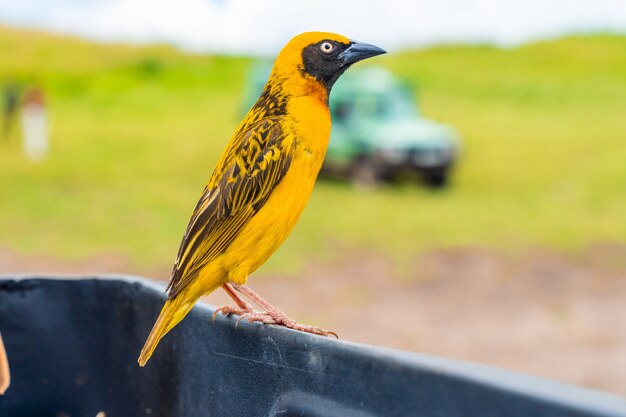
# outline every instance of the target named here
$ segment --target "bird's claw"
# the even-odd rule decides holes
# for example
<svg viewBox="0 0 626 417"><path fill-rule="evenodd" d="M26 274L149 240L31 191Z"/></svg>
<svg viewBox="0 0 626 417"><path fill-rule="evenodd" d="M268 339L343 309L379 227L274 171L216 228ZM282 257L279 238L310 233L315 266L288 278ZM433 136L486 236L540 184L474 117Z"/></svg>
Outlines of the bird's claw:
<svg viewBox="0 0 626 417"><path fill-rule="evenodd" d="M333 336L337 339L340 339L336 332L330 331L325 329L303 324L295 323L297 327L285 326L293 329L301 331L318 335L326 337Z"/></svg>
<svg viewBox="0 0 626 417"><path fill-rule="evenodd" d="M266 324L277 324L274 318L268 314L263 312L248 312L243 314L238 318L236 322L237 327L241 320L245 320L249 322L260 322Z"/></svg>
<svg viewBox="0 0 626 417"><path fill-rule="evenodd" d="M321 336L327 337L332 335L339 340L337 333L321 328L309 325L298 323L291 319L286 317L278 323L279 324L292 329Z"/></svg>
<svg viewBox="0 0 626 417"><path fill-rule="evenodd" d="M240 308L227 305L225 305L215 309L214 313L212 315L212 320L214 321L217 315L221 313L222 315L227 316L233 314L243 316L246 314L252 313L252 310L248 310ZM239 318L238 321L240 320Z"/></svg>

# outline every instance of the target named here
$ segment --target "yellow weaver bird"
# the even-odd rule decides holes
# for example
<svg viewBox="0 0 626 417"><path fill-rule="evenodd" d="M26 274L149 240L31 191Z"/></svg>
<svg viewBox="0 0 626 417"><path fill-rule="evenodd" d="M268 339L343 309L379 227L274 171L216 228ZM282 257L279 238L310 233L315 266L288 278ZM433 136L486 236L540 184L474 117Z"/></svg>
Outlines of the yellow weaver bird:
<svg viewBox="0 0 626 417"><path fill-rule="evenodd" d="M225 314L239 314L245 320L286 326L294 329L322 335L335 334L326 330L297 323L275 308L245 285L249 275L266 262L288 236L308 201L327 149L331 126L328 98L333 84L349 66L361 60L385 53L381 48L352 40L332 33L308 32L294 37L279 53L268 81L259 99L240 124L219 161L193 212L182 241L167 290L167 300L141 352L138 362L142 367L148 361L161 338L184 318L198 299L222 286L233 299L238 307L222 306L215 311ZM245 295L265 311L256 313L240 294Z"/></svg>

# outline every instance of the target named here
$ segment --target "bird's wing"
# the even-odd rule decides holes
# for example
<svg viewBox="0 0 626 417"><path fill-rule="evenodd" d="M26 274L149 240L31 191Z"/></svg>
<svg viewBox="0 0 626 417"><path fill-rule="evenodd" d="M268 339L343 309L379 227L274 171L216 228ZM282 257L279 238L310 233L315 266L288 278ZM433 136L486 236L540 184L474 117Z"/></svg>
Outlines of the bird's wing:
<svg viewBox="0 0 626 417"><path fill-rule="evenodd" d="M291 162L291 153L288 147L292 141L285 140L288 134L281 125L282 118L276 117L261 120L242 133L236 136L217 166L193 213L183 238L168 287L168 298L173 298L190 282L197 277L199 273L208 263L226 250L246 223L259 211L287 171Z"/></svg>

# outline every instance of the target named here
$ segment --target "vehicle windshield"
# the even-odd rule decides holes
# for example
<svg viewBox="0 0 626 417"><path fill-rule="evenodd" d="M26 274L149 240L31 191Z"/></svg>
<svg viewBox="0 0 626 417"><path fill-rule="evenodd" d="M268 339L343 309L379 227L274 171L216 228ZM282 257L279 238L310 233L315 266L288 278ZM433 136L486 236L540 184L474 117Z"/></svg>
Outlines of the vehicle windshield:
<svg viewBox="0 0 626 417"><path fill-rule="evenodd" d="M396 89L385 92L373 94L368 94L357 98L356 105L362 114L381 119L393 119L411 117L416 116L417 110L410 93L404 90Z"/></svg>

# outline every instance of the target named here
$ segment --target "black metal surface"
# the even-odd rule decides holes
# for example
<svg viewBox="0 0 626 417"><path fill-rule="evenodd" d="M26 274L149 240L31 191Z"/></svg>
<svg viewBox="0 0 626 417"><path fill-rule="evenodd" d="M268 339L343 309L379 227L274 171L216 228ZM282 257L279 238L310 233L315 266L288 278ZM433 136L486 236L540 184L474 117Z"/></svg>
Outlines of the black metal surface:
<svg viewBox="0 0 626 417"><path fill-rule="evenodd" d="M163 302L162 291L154 284L136 279L44 279L0 280L0 329L4 338L12 370L12 385L0 402L0 417L48 416L63 417L94 417L102 410L109 417L154 416L181 417L226 416L326 417L427 416L626 416L626 401L618 397L488 367L348 343L264 325L243 323L235 327L235 319L220 317L212 323L210 308L199 306L163 340L145 368L139 368L135 360Z"/></svg>

